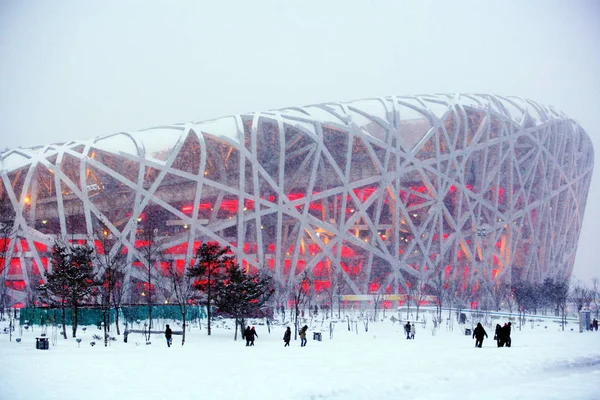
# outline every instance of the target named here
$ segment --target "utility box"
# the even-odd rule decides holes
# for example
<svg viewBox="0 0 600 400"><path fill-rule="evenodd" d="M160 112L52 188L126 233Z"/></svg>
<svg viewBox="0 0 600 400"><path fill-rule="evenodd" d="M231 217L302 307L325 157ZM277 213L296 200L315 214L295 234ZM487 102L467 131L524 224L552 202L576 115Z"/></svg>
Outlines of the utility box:
<svg viewBox="0 0 600 400"><path fill-rule="evenodd" d="M590 330L591 324L591 312L588 310L582 310L580 311L579 312L579 332L584 332L582 331Z"/></svg>

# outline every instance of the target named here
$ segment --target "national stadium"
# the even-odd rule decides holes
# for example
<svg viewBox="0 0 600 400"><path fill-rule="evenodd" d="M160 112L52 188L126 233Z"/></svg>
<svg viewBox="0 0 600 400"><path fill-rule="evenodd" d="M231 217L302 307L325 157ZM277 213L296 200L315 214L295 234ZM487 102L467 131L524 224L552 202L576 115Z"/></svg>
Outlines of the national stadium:
<svg viewBox="0 0 600 400"><path fill-rule="evenodd" d="M11 228L0 244L2 277L8 290L8 305L24 305L49 270L52 245L58 240L92 244L98 252L110 252L105 243L126 248L127 279L131 284L130 301L135 302L145 290L149 268L160 273L166 263L185 269L201 243L214 242L230 247L239 264L248 272L266 271L282 289L293 287L301 276L309 276L316 293L331 290L333 281L344 282L345 295L404 294L411 278L437 271L477 284L483 280L511 283L569 276L573 268L593 166L593 150L590 138L575 121L554 108L519 98L477 94L440 95L396 96L304 106L230 116L209 121L170 125L36 147L5 150L0 156L2 222ZM150 265L141 252L150 244L144 238L144 221L153 219L153 234L160 246L161 258Z"/></svg>

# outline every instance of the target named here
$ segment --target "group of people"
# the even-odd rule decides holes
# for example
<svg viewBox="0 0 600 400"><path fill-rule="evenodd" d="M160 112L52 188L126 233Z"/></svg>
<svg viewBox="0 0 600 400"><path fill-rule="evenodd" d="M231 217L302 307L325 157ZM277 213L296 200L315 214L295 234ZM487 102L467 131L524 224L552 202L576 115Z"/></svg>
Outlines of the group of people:
<svg viewBox="0 0 600 400"><path fill-rule="evenodd" d="M409 339L414 339L416 331L416 325L414 322L411 326L411 324L409 320L404 327L405 332L407 341Z"/></svg>
<svg viewBox="0 0 600 400"><path fill-rule="evenodd" d="M244 330L242 337L245 338L246 342L246 346L254 346L254 342L257 337L258 339L258 335L256 331L254 326L253 325L251 329L250 326L246 326L248 327Z"/></svg>
<svg viewBox="0 0 600 400"><path fill-rule="evenodd" d="M495 329L494 340L496 340L498 347L511 347L511 321L503 325L497 324ZM473 331L472 337L476 339L475 346L481 348L483 343L484 337L489 337L480 322L476 327ZM246 346L254 346L254 342L258 335L254 327L247 326L242 335L246 342ZM406 339L414 339L416 331L416 324L411 324L409 320L404 327L406 335ZM307 345L307 334L308 326L304 325L299 331L299 335L301 340L301 348ZM283 337L284 347L289 347L291 338L291 328L287 327ZM169 348L172 343L172 331L167 323L165 331L165 337ZM594 319L593 326L597 331L598 321Z"/></svg>
<svg viewBox="0 0 600 400"><path fill-rule="evenodd" d="M500 324L496 325L494 338L497 342L497 347L511 347L511 322L509 322L504 324L504 326L500 326Z"/></svg>
<svg viewBox="0 0 600 400"><path fill-rule="evenodd" d="M307 340L306 336L307 336L308 325L304 325L299 331L299 335L301 340L301 347L302 347L306 346ZM289 347L291 338L291 328L287 327L283 337L284 345L284 347Z"/></svg>
<svg viewBox="0 0 600 400"><path fill-rule="evenodd" d="M497 343L497 347L511 347L511 322L509 322L504 324L504 327L497 323L495 330L494 339ZM475 346L481 348L483 343L484 337L489 337L480 322L473 331L472 337L476 340L475 342Z"/></svg>

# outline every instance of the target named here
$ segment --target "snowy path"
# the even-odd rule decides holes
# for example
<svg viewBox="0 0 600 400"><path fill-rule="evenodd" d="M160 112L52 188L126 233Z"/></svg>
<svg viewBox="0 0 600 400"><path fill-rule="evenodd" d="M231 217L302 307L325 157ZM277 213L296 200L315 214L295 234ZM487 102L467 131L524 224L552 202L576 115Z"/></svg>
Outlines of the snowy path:
<svg viewBox="0 0 600 400"><path fill-rule="evenodd" d="M255 347L247 348L240 341L234 342L230 330L217 330L210 339L204 332L192 331L184 348L176 343L168 349L160 335L153 338L151 346L146 346L141 338L133 335L129 343L113 342L110 347L89 347L92 332L82 333L83 341L79 349L74 340L61 341L48 351L35 350L35 333L24 335L22 343L8 342L8 335L0 335L0 399L25 400L40 398L51 400L102 400L125 397L129 400L177 399L182 400L203 398L218 399L270 400L293 399L363 400L456 399L600 399L600 332L584 333L532 330L513 332L513 347L497 349L493 340L486 340L482 349L473 348L473 340L457 331L440 332L435 336L424 330L417 331L417 340L406 341L397 327L388 323L372 324L368 333L349 332L339 325L333 341L325 337L322 342L309 341L304 349L294 340L290 348L283 348L283 328L276 328L270 336L264 326L258 326L259 336Z"/></svg>

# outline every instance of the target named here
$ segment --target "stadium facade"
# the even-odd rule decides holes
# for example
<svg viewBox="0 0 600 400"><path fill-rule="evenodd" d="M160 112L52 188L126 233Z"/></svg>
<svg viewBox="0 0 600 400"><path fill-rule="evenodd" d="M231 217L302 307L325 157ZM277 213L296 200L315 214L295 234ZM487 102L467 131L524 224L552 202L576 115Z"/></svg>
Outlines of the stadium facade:
<svg viewBox="0 0 600 400"><path fill-rule="evenodd" d="M593 151L590 139L577 123L556 109L518 98L483 95L426 95L410 97L398 96L308 106L230 116L211 121L164 126L131 133L119 133L87 140L5 151L2 155L0 200L16 235L4 241L2 272L12 304L23 303L48 272L51 247L57 238L80 243L93 242L99 252L110 251L102 246L124 244L129 265L127 279L133 283L132 300L143 291L148 274L144 222L150 219L163 256L151 267L158 272L169 262L183 270L202 241L231 246L240 264L249 271L268 270L282 287L293 285L304 271L308 271L318 292L330 288L333 280L342 279L347 294L404 293L408 279L442 268L446 276L459 272L468 281L490 280L511 282L569 275L573 267L593 166Z"/></svg>

